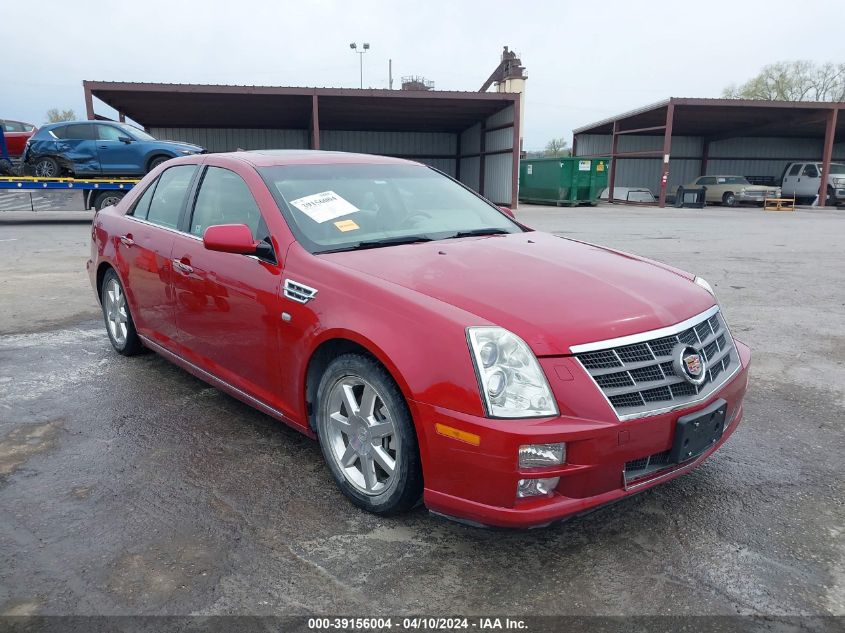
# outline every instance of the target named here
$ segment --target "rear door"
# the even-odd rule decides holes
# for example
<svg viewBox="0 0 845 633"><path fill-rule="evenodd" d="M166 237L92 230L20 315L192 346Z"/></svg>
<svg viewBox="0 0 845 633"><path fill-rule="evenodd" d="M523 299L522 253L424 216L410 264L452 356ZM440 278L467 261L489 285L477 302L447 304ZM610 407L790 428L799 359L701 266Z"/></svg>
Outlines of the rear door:
<svg viewBox="0 0 845 633"><path fill-rule="evenodd" d="M96 144L96 136L95 123L82 123L80 124L71 124L63 128L57 147L59 155L67 161L76 175L93 175L101 173L101 169Z"/></svg>
<svg viewBox="0 0 845 633"><path fill-rule="evenodd" d="M175 346L176 326L172 280L173 269L171 258L174 240L197 169L197 165L178 165L165 170L144 192L126 217L126 233L117 237L118 264L123 273L123 279L136 327L140 334L172 350Z"/></svg>
<svg viewBox="0 0 845 633"><path fill-rule="evenodd" d="M239 389L278 409L282 366L278 339L281 311L279 292L282 269L275 256L267 258L206 250L202 240L205 229L217 224L247 224L256 241L270 241L267 225L255 197L242 176L230 169L209 165L202 174L191 213L182 233L175 238L173 253L176 316L181 353L190 361Z"/></svg>
<svg viewBox="0 0 845 633"><path fill-rule="evenodd" d="M814 197L818 195L821 179L820 170L820 166L813 163L809 163L804 165L797 185L796 194L802 197Z"/></svg>
<svg viewBox="0 0 845 633"><path fill-rule="evenodd" d="M124 141L120 138L129 139L128 133L114 126L106 124L96 124L97 140L97 150L102 173L112 175L133 175L143 173L142 158L136 142L130 139L130 143Z"/></svg>
<svg viewBox="0 0 845 633"><path fill-rule="evenodd" d="M789 196L797 195L797 188L801 172L804 167L804 163L795 163L790 165L785 173L782 183L782 195Z"/></svg>

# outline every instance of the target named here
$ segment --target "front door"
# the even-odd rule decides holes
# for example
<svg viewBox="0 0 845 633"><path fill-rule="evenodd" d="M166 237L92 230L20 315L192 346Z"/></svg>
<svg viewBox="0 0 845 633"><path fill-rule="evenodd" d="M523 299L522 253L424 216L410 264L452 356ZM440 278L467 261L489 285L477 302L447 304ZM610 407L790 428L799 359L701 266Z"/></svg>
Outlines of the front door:
<svg viewBox="0 0 845 633"><path fill-rule="evenodd" d="M102 173L106 175L134 175L143 173L144 169L141 163L142 158L137 148L137 142L130 139L129 143L121 139L129 139L128 133L116 127L104 124L96 124L97 138L97 150Z"/></svg>
<svg viewBox="0 0 845 633"><path fill-rule="evenodd" d="M202 235L208 226L223 224L247 224L258 242L269 235L256 202L244 180L233 171L209 165L202 174L186 233L177 234L172 253L176 312L180 352L186 359L241 390L278 409L281 375L278 339L281 311L279 295L281 268L273 258L263 259L254 256L210 251L203 246Z"/></svg>
<svg viewBox="0 0 845 633"><path fill-rule="evenodd" d="M814 197L818 195L820 183L820 169L815 163L807 163L804 167L801 173L796 193L801 197Z"/></svg>
<svg viewBox="0 0 845 633"><path fill-rule="evenodd" d="M177 234L176 230L183 212L188 192L197 169L197 165L184 165L168 168L148 187L124 219L125 233L116 237L117 265L123 277L136 327L139 333L173 351L177 329L174 309L172 251Z"/></svg>

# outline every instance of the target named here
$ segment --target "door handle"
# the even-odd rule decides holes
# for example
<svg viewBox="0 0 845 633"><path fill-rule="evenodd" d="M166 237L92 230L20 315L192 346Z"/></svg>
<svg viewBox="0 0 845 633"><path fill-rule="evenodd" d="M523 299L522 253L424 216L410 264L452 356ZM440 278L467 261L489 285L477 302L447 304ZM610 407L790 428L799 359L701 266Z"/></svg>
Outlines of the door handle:
<svg viewBox="0 0 845 633"><path fill-rule="evenodd" d="M110 147L107 145L99 145L99 148L103 149L107 149Z"/></svg>
<svg viewBox="0 0 845 633"><path fill-rule="evenodd" d="M133 239L132 238L131 234L127 234L129 235L122 236L119 238L122 244L128 247L132 247L135 243Z"/></svg>
<svg viewBox="0 0 845 633"><path fill-rule="evenodd" d="M173 260L174 269L175 268L186 274L189 274L193 272L193 268L189 265L178 259Z"/></svg>

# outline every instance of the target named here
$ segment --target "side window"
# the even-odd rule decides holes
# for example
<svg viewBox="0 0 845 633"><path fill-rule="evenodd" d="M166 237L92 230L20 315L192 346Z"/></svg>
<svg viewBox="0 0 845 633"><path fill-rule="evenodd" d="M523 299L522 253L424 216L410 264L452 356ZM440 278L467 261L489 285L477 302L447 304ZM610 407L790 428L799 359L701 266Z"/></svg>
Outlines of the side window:
<svg viewBox="0 0 845 633"><path fill-rule="evenodd" d="M802 164L794 164L789 172L789 176L796 176L800 173L802 166Z"/></svg>
<svg viewBox="0 0 845 633"><path fill-rule="evenodd" d="M700 179L699 178L698 184L701 185L711 185L716 184L716 180L715 177L704 177Z"/></svg>
<svg viewBox="0 0 845 633"><path fill-rule="evenodd" d="M66 138L66 134L68 126L59 126L48 131L54 138L62 139Z"/></svg>
<svg viewBox="0 0 845 633"><path fill-rule="evenodd" d="M129 214L137 218L143 219L147 218L149 208L152 197L159 179L155 179L147 188L134 205Z"/></svg>
<svg viewBox="0 0 845 633"><path fill-rule="evenodd" d="M73 124L65 127L63 138L71 140L95 140L93 125L89 124Z"/></svg>
<svg viewBox="0 0 845 633"><path fill-rule="evenodd" d="M177 228L180 216L192 179L197 168L195 165L180 165L165 170L158 179L158 183L152 196L146 218L149 222L173 229Z"/></svg>
<svg viewBox="0 0 845 633"><path fill-rule="evenodd" d="M807 164L804 169L802 175L811 178L819 178L819 172L815 164Z"/></svg>
<svg viewBox="0 0 845 633"><path fill-rule="evenodd" d="M100 124L96 126L97 130L98 139L101 140L118 141L121 136L127 136L115 127Z"/></svg>
<svg viewBox="0 0 845 633"><path fill-rule="evenodd" d="M259 239L259 226L262 218L259 209L247 185L242 178L230 170L213 166L208 167L203 177L195 203L190 226L190 233L201 237L208 226L220 224L246 224L251 229L254 238Z"/></svg>

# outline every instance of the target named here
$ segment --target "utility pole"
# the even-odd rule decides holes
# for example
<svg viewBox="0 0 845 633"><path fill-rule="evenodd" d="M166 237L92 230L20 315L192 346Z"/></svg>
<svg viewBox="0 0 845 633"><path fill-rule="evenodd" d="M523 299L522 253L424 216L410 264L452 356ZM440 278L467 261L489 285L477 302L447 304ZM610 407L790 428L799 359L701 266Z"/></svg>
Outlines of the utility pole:
<svg viewBox="0 0 845 633"><path fill-rule="evenodd" d="M392 59L389 59L389 89L391 90L393 89L393 85L392 64Z"/></svg>
<svg viewBox="0 0 845 633"><path fill-rule="evenodd" d="M350 43L350 49L356 52L359 56L360 83L359 87L363 89L363 55L368 51L370 47L369 43L363 43L360 51L357 44L353 42L354 43Z"/></svg>

